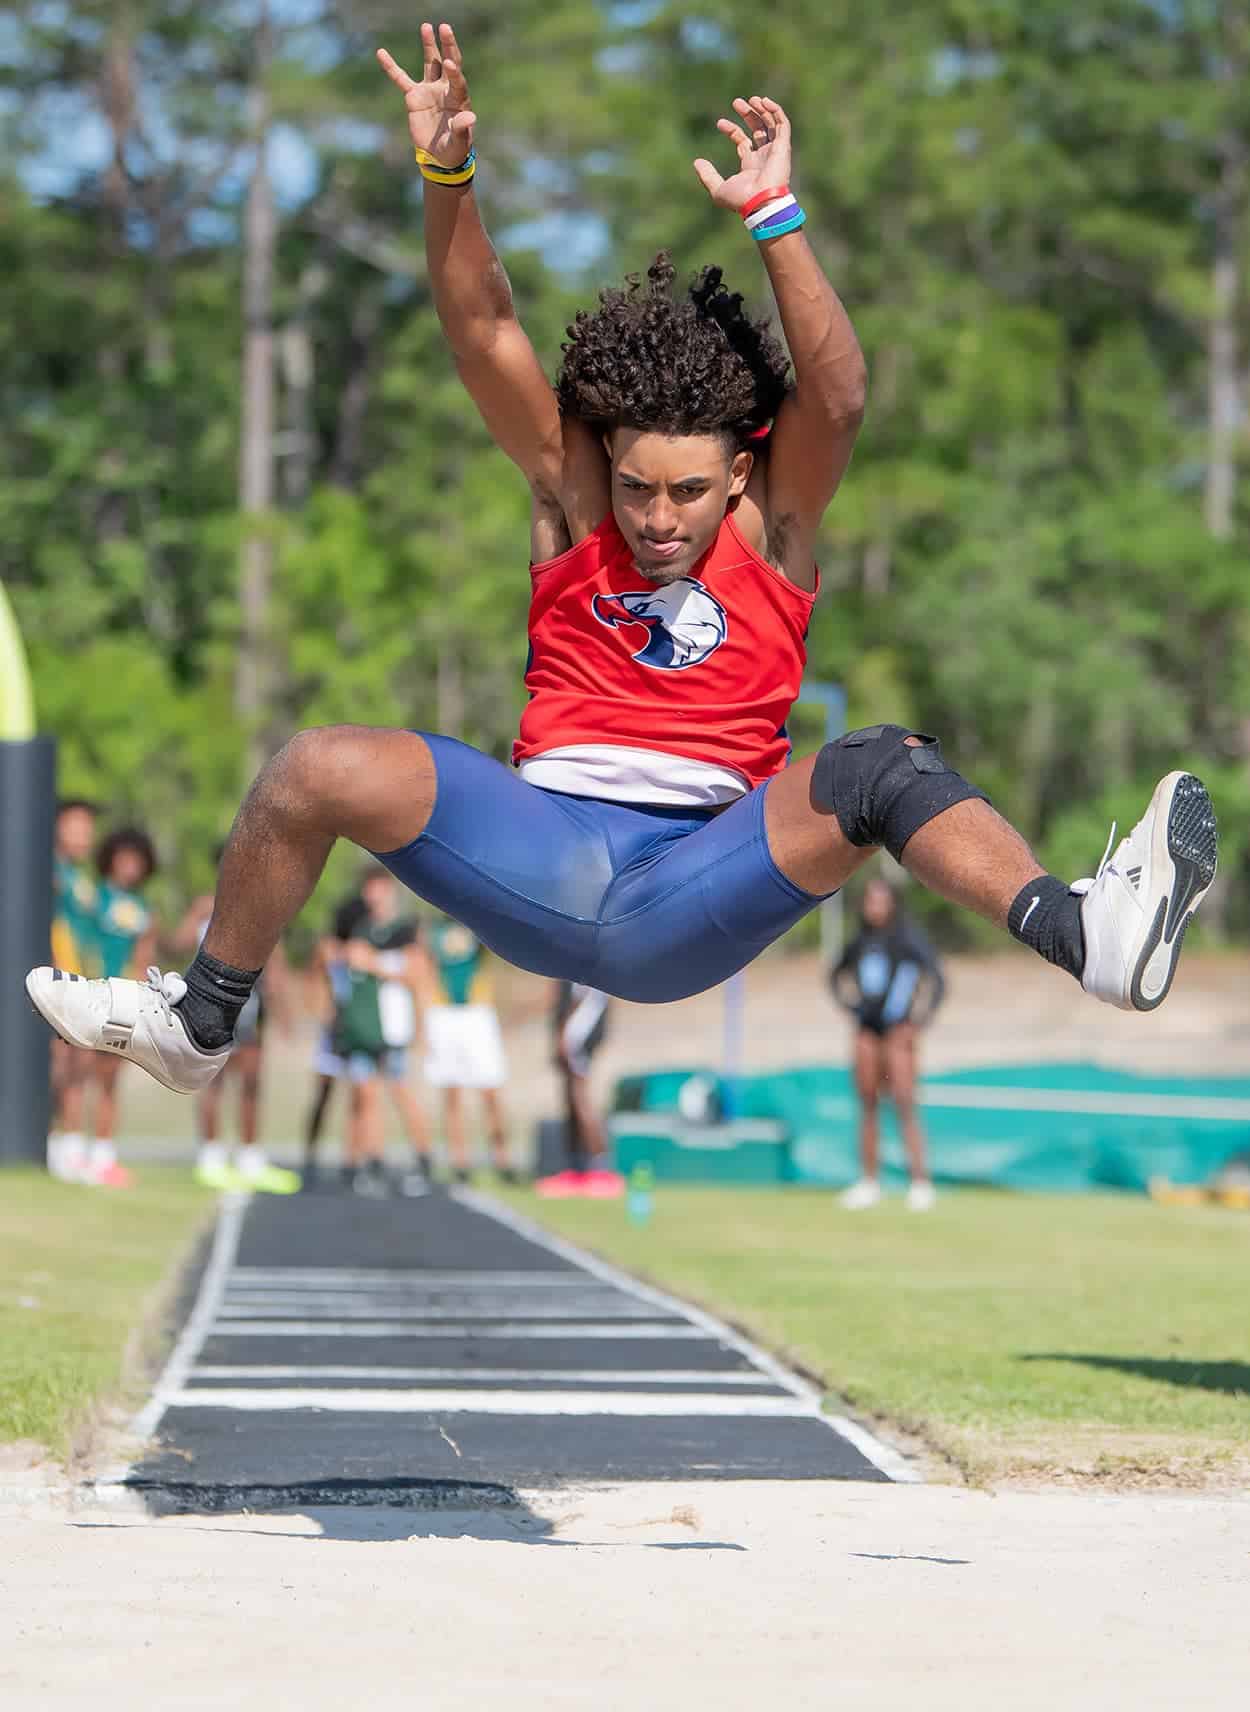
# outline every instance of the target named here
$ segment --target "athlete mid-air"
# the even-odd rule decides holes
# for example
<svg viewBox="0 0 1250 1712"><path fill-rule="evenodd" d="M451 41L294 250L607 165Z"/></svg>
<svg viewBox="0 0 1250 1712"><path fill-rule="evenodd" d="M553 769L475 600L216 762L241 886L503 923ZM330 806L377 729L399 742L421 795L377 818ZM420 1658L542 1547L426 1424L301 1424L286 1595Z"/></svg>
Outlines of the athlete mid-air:
<svg viewBox="0 0 1250 1712"><path fill-rule="evenodd" d="M1173 772L1158 785L1143 818L1092 879L1070 884L1045 872L1022 839L942 757L934 739L890 724L853 732L791 766L784 723L800 687L817 577L813 556L821 519L847 467L864 407L865 365L848 317L808 243L791 187L791 122L768 97L739 98L718 126L738 155L730 178L701 158L693 166L706 194L758 244L793 362L711 266L682 291L665 257L575 320L553 388L516 317L507 278L482 226L473 190L476 123L453 30L423 25L423 78L378 55L402 96L425 185L425 240L436 307L460 375L497 443L521 469L532 491L529 697L510 769L447 737L344 725L301 732L264 767L240 808L220 871L212 923L186 974L92 981L44 967L26 980L34 1004L68 1042L126 1055L176 1091L199 1089L227 1064L235 1021L284 927L305 902L339 836L375 853L406 884L516 965L630 999L663 1003L711 986L743 967L883 846L926 886L1002 925L1107 1003L1149 1011L1167 996L1186 926L1216 872L1216 827L1207 791L1193 775Z"/></svg>

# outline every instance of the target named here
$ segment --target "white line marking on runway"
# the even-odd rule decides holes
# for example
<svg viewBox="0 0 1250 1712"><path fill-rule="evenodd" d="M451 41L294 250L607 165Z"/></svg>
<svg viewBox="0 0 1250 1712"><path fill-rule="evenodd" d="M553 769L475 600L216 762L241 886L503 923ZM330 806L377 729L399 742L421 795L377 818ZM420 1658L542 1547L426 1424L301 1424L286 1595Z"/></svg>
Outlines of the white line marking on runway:
<svg viewBox="0 0 1250 1712"><path fill-rule="evenodd" d="M400 1414L463 1413L525 1415L703 1416L777 1416L809 1418L820 1413L808 1401L793 1396L771 1397L693 1392L678 1396L667 1393L499 1391L275 1388L200 1388L188 1386L168 1399L167 1407L232 1409L253 1412L316 1410L335 1413L396 1413Z"/></svg>
<svg viewBox="0 0 1250 1712"><path fill-rule="evenodd" d="M292 1380L339 1379L434 1382L475 1381L496 1383L561 1382L604 1386L618 1384L728 1385L751 1388L773 1384L768 1377L750 1369L670 1369L623 1370L609 1369L526 1369L475 1367L393 1367L317 1365L271 1366L196 1364L189 1379Z"/></svg>
<svg viewBox="0 0 1250 1712"><path fill-rule="evenodd" d="M191 1313L178 1338L148 1402L132 1421L131 1432L145 1440L153 1435L168 1405L169 1396L184 1385L202 1345L212 1330L236 1253L248 1197L232 1194L221 1197L212 1246Z"/></svg>
<svg viewBox="0 0 1250 1712"><path fill-rule="evenodd" d="M565 1307L511 1302L479 1305L471 1302L421 1303L389 1305L329 1306L324 1317L334 1320L453 1321L464 1323L505 1320L522 1316L529 1321L573 1322L591 1319L607 1320L671 1322L676 1315L639 1311L638 1304L618 1295L611 1300L600 1299L584 1306L572 1303ZM220 1307L217 1318L222 1322L262 1318L314 1320L319 1316L309 1308L262 1303L235 1306L228 1303Z"/></svg>
<svg viewBox="0 0 1250 1712"><path fill-rule="evenodd" d="M822 1413L822 1392L784 1367L779 1361L710 1314L640 1282L601 1259L552 1234L539 1225L481 1193L467 1189L451 1189L452 1199L502 1224L538 1246L651 1305L685 1317L703 1335L744 1355L755 1367L806 1405L806 1412L818 1416L830 1429L854 1444L861 1454L890 1478L902 1482L919 1483L922 1477L894 1450L865 1429L857 1426L853 1440L841 1427L846 1418Z"/></svg>
<svg viewBox="0 0 1250 1712"><path fill-rule="evenodd" d="M585 1339L682 1339L705 1340L709 1334L693 1325L676 1323L596 1322L573 1324L566 1322L536 1322L525 1319L504 1322L464 1323L433 1322L415 1318L407 1322L390 1320L369 1322L264 1320L217 1320L212 1327L213 1335L227 1338L248 1337L322 1337L469 1338L562 1339L579 1341Z"/></svg>
<svg viewBox="0 0 1250 1712"><path fill-rule="evenodd" d="M529 1285L545 1288L554 1286L585 1287L586 1277L574 1269L515 1271L427 1270L408 1268L264 1268L236 1267L231 1274L231 1286L279 1285L296 1289L329 1286L335 1290L358 1287L460 1286L521 1287Z"/></svg>

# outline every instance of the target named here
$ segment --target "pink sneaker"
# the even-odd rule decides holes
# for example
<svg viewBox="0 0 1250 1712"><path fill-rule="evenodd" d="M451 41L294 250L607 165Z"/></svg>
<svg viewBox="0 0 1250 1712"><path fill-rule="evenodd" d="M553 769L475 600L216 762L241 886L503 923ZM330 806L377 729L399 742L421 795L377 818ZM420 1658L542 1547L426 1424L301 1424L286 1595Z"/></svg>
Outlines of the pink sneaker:
<svg viewBox="0 0 1250 1712"><path fill-rule="evenodd" d="M114 1189L126 1189L132 1187L134 1183L133 1173L118 1162L113 1162L107 1165L96 1167L89 1167L84 1175L83 1180L90 1185Z"/></svg>
<svg viewBox="0 0 1250 1712"><path fill-rule="evenodd" d="M623 1195L625 1190L625 1179L620 1173L604 1168L590 1170L583 1176L581 1192L589 1198L617 1198Z"/></svg>
<svg viewBox="0 0 1250 1712"><path fill-rule="evenodd" d="M543 1198L571 1198L583 1194L587 1174L566 1170L560 1173L538 1180L535 1186L536 1193Z"/></svg>

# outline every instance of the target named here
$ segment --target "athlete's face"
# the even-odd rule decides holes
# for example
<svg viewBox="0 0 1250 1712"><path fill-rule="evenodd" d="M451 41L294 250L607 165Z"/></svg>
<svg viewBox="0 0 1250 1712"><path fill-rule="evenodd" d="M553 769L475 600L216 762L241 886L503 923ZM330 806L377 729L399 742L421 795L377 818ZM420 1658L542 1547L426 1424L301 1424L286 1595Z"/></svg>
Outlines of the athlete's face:
<svg viewBox="0 0 1250 1712"><path fill-rule="evenodd" d="M894 894L882 880L872 880L868 885L863 896L862 905L862 918L866 926L875 929L884 929L893 918L896 906Z"/></svg>
<svg viewBox="0 0 1250 1712"><path fill-rule="evenodd" d="M62 811L56 821L56 845L58 854L67 861L75 863L85 863L90 856L95 840L95 817L88 808L76 807Z"/></svg>
<svg viewBox="0 0 1250 1712"><path fill-rule="evenodd" d="M612 500L615 519L634 556L635 566L646 579L662 586L685 576L716 537L730 500L743 493L753 462L750 452L731 453L721 436L706 434L675 436L617 428L607 444L612 463Z"/></svg>

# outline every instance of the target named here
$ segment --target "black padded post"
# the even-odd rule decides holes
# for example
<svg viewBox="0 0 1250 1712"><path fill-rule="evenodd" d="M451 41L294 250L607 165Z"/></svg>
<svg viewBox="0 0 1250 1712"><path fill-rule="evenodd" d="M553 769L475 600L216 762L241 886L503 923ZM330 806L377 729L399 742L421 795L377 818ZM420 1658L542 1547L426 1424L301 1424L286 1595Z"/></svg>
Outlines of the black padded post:
<svg viewBox="0 0 1250 1712"><path fill-rule="evenodd" d="M52 905L52 863L55 811L55 745L52 739L36 737L27 741L0 741L0 1164L43 1163L50 1112L49 1045L51 1037L47 1025L30 1004L22 984L28 969L49 960Z"/></svg>

